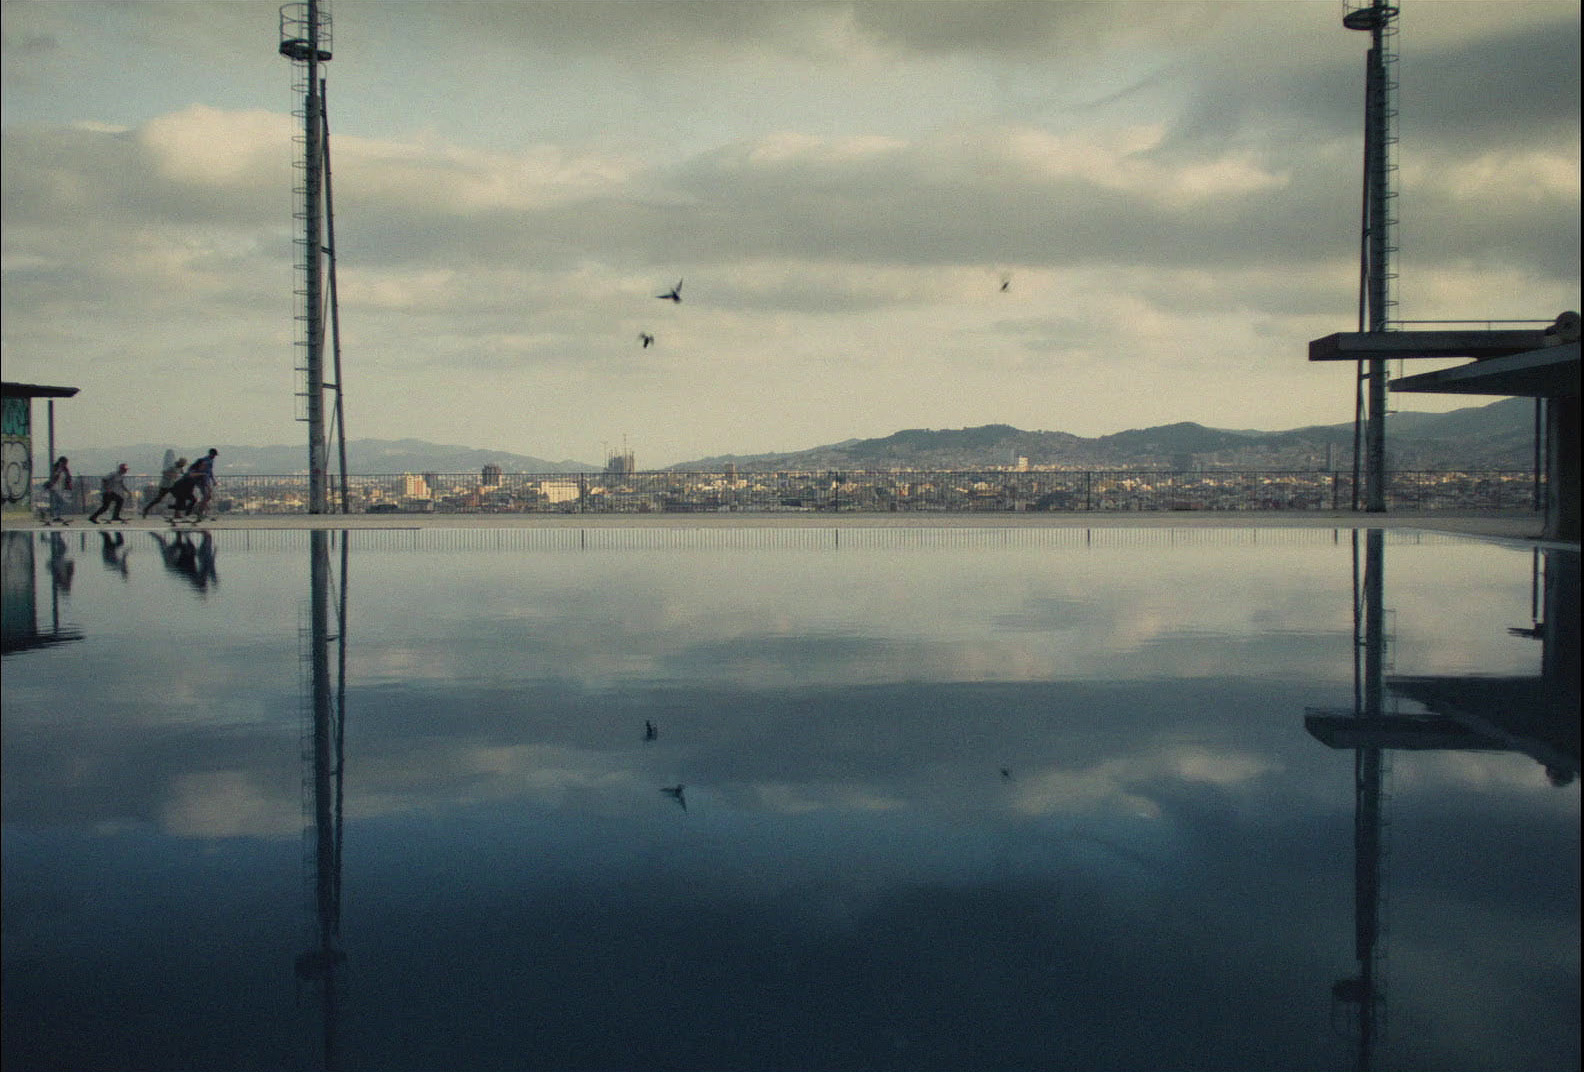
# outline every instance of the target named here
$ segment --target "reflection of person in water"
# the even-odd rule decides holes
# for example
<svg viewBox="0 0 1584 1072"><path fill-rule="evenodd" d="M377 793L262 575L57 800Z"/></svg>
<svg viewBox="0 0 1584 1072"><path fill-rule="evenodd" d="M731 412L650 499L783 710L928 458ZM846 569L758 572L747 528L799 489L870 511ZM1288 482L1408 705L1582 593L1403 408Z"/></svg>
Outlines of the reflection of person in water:
<svg viewBox="0 0 1584 1072"><path fill-rule="evenodd" d="M179 575L200 594L207 594L209 587L218 585L215 550L212 535L207 532L200 533L196 543L191 532L173 533L169 540L157 533L149 533L159 543L162 560L166 568Z"/></svg>
<svg viewBox="0 0 1584 1072"><path fill-rule="evenodd" d="M55 591L59 593L69 593L75 568L75 563L70 557L63 534L52 532L48 540L50 552L48 566Z"/></svg>
<svg viewBox="0 0 1584 1072"><path fill-rule="evenodd" d="M113 533L109 532L101 532L101 552L103 563L107 569L120 574L124 580L128 577L127 558L124 535L118 531Z"/></svg>

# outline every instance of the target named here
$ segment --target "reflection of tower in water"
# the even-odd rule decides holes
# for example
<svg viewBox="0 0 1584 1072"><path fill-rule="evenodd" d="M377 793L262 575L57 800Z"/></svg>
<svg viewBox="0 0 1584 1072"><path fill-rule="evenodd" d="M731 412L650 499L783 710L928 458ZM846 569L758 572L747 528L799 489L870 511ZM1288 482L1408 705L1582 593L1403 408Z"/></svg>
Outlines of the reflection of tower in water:
<svg viewBox="0 0 1584 1072"><path fill-rule="evenodd" d="M1506 752L1527 755L1541 765L1553 786L1570 784L1580 772L1579 701L1580 694L1579 557L1577 550L1537 550L1531 601L1532 626L1509 629L1510 633L1543 641L1539 676L1497 678L1491 675L1388 677L1388 637L1383 593L1384 533L1369 529L1360 573L1358 533L1354 531L1354 706L1352 710L1307 709L1304 725L1310 734L1329 747L1355 751L1355 952L1359 972L1333 985L1333 1008L1355 1041L1355 1069L1369 1070L1386 1044L1386 952L1384 903L1387 757L1393 750ZM1404 713L1396 705L1405 698L1424 710Z"/></svg>
<svg viewBox="0 0 1584 1072"><path fill-rule="evenodd" d="M301 638L305 681L302 726L302 752L304 764L304 867L311 917L307 950L296 958L296 979L317 989L320 998L325 1069L337 1066L338 971L346 961L339 934L341 898L348 544L345 532L340 533L340 566L338 579L331 569L331 532L311 531L310 603Z"/></svg>
<svg viewBox="0 0 1584 1072"><path fill-rule="evenodd" d="M1353 658L1354 706L1349 712L1309 708L1304 721L1310 733L1331 746L1354 750L1354 905L1356 975L1337 981L1332 988L1333 1024L1354 1041L1354 1068L1367 1072L1384 1041L1386 1005L1386 947L1383 937L1384 840L1387 763L1381 729L1386 725L1385 680L1388 641L1383 589L1384 531L1375 528L1367 531L1361 563L1358 530L1352 532L1353 592Z"/></svg>
<svg viewBox="0 0 1584 1072"><path fill-rule="evenodd" d="M1356 1013L1356 1067L1362 1071L1372 1067L1373 1055L1384 1034L1386 1005L1382 899L1386 768L1384 750L1377 744L1355 749L1355 954L1358 966L1358 976L1337 982L1332 995L1339 1008L1351 1007ZM1353 530L1355 716L1375 724L1384 716L1384 677L1386 665L1386 636L1383 580L1384 560L1384 532L1378 528L1367 531L1362 582L1360 586L1357 530Z"/></svg>

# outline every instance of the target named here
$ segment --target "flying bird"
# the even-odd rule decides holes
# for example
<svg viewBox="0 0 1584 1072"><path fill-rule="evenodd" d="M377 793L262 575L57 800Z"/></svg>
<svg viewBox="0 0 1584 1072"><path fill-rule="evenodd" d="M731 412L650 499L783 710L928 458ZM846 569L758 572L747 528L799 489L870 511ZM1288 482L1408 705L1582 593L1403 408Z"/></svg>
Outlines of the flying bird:
<svg viewBox="0 0 1584 1072"><path fill-rule="evenodd" d="M661 792L671 797L686 811L687 806L684 794L685 785L679 784L675 786L662 787Z"/></svg>
<svg viewBox="0 0 1584 1072"><path fill-rule="evenodd" d="M661 300L670 300L674 303L680 303L681 299L680 292L683 283L683 279L679 279L678 283L668 291L655 297Z"/></svg>
<svg viewBox="0 0 1584 1072"><path fill-rule="evenodd" d="M999 289L1003 293L1009 292L1010 288L1010 277L1003 275Z"/></svg>
<svg viewBox="0 0 1584 1072"><path fill-rule="evenodd" d="M646 720L645 724L644 741L653 741L657 739L658 735L658 730L652 721Z"/></svg>
<svg viewBox="0 0 1584 1072"><path fill-rule="evenodd" d="M643 348L648 348L655 343L655 337L653 334L641 332L638 337L641 343Z"/></svg>

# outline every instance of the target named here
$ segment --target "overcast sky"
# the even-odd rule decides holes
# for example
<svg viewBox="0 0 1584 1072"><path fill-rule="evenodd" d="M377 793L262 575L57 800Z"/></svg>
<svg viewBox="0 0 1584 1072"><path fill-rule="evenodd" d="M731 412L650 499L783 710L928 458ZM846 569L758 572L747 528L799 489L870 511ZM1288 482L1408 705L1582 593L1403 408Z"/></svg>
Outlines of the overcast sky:
<svg viewBox="0 0 1584 1072"><path fill-rule="evenodd" d="M1222 428L1282 428L1352 419L1350 368L1306 363L1308 339L1356 328L1365 35L1341 27L1341 3L652 2L468 3L336 0L328 90L348 436L428 440L589 462L628 442L643 469L713 454L785 451L915 427L954 428L997 422L1091 436L1186 419ZM280 56L277 3L6 2L4 6L3 350L6 379L81 387L55 410L62 444L306 442L294 405L292 64ZM1405 1L1399 24L1399 317L1548 319L1580 305L1579 3ZM1415 395L1402 408L1439 411L1483 400ZM681 304L655 299L682 278Z"/></svg>

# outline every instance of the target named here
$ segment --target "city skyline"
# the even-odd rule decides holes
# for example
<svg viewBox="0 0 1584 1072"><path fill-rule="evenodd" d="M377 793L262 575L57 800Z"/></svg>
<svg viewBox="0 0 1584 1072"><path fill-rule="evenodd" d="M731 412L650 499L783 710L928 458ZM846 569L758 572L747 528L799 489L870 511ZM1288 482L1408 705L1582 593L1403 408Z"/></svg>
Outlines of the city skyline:
<svg viewBox="0 0 1584 1072"><path fill-rule="evenodd" d="M1351 375L1305 361L1308 339L1356 327L1364 36L1343 30L1337 4L371 3L336 0L328 84L349 436L458 442L548 458L603 458L626 440L656 466L729 452L768 453L907 429L1003 424L1093 436L1184 420L1221 428L1294 427L1352 419ZM279 54L276 3L7 3L4 7L4 355L7 379L82 387L56 414L61 439L92 446L138 441L290 442L307 434L293 419L292 70ZM1409 3L1400 17L1398 314L1405 319L1552 318L1579 303L1579 9L1576 3ZM1450 411L1469 400L1416 395L1413 410ZM682 279L681 301L656 301Z"/></svg>

